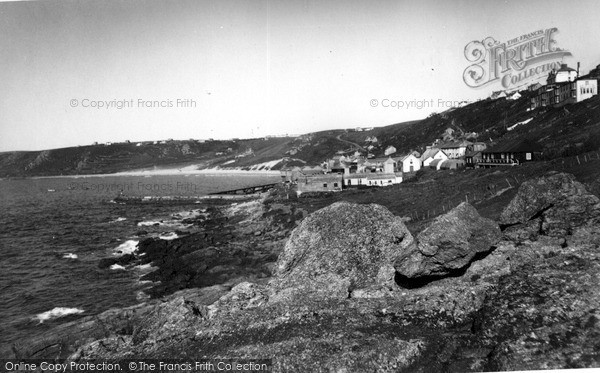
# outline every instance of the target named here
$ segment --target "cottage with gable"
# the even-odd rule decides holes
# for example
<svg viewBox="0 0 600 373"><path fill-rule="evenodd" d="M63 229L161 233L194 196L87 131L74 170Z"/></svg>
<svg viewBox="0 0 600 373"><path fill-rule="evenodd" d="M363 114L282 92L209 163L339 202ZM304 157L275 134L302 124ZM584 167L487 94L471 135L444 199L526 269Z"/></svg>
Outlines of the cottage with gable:
<svg viewBox="0 0 600 373"><path fill-rule="evenodd" d="M429 167L432 161L439 159L442 160L446 160L450 158L440 149L438 148L430 148L425 151L421 157L422 165L424 167Z"/></svg>
<svg viewBox="0 0 600 373"><path fill-rule="evenodd" d="M404 173L410 173L415 172L421 169L421 160L413 154L409 154L395 159L397 163L397 169Z"/></svg>

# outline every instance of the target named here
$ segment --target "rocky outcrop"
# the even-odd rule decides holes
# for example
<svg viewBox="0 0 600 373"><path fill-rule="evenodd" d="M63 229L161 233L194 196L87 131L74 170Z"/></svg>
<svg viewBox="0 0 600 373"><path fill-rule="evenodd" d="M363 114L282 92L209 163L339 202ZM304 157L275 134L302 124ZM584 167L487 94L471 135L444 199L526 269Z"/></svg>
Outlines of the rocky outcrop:
<svg viewBox="0 0 600 373"><path fill-rule="evenodd" d="M473 207L464 202L446 214L435 219L433 223L422 231L417 237L417 245L412 247L410 251L405 252L396 260L395 268L398 273L409 278L414 278L428 276L440 276L447 275L459 269L465 268L477 254L488 252L501 236L499 226L491 220L481 217Z"/></svg>
<svg viewBox="0 0 600 373"><path fill-rule="evenodd" d="M502 212L501 223L508 226L517 226L509 229L507 233L515 240L534 239L538 234L556 237L565 237L573 233L575 228L596 225L600 224L600 198L588 192L584 185L576 181L573 175L562 173L552 173L547 176L524 182L520 187L517 195Z"/></svg>
<svg viewBox="0 0 600 373"><path fill-rule="evenodd" d="M400 219L379 204L361 205L339 201L308 216L292 233L278 261L274 278L270 284L273 290L272 301L287 299L291 297L305 296L330 297L343 299L348 297L352 290L373 287L394 287L394 272L393 265L414 242L413 237Z"/></svg>
<svg viewBox="0 0 600 373"><path fill-rule="evenodd" d="M79 349L62 348L60 358L68 356L73 360L167 357L171 359L209 358L250 359L264 358L273 359L273 371L326 371L341 372L446 371L451 372L600 367L600 298L597 290L600 285L600 243L589 239L600 236L600 226L582 222L595 219L593 204L586 206L582 216L565 215L564 222L571 224L573 234L557 237L558 230L536 232L534 239L516 242L505 236L501 241L498 225L477 215L472 206L464 204L436 220L414 240L399 219L380 206L336 203L309 216L295 229L276 265L275 276L269 284L241 282L231 288L219 287L186 290L125 311L121 317L117 311L97 316L106 326L88 319L75 328L94 331L78 338ZM436 280L408 290L394 284L396 272L392 264L406 273L422 273L425 278L437 274ZM588 196L583 199L556 198L550 208L540 203L539 210L522 214L536 219L556 206L572 212L581 201L594 201ZM51 344L47 341L21 353L18 357L30 357L26 352L37 351L56 358L60 341ZM528 230L527 224L517 223L510 227L518 235ZM575 182L567 175L565 190L578 187L567 184ZM492 245L496 248L484 257L476 255L489 250ZM580 190L575 196L587 196L585 189ZM513 211L517 212L518 201L512 201ZM463 270L456 277L456 267Z"/></svg>

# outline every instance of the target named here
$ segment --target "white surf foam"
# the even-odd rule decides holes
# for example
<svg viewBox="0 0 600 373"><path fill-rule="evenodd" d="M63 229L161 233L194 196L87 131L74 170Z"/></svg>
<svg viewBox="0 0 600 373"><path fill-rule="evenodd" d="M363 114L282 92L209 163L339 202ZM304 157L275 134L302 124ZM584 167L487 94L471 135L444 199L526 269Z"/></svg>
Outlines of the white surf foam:
<svg viewBox="0 0 600 373"><path fill-rule="evenodd" d="M138 291L136 294L136 300L140 301L144 301L145 300L150 299L150 296L143 291Z"/></svg>
<svg viewBox="0 0 600 373"><path fill-rule="evenodd" d="M56 307L49 311L44 312L37 315L36 316L40 323L42 323L47 320L55 318L58 318L73 314L79 314L85 312L84 310L78 308Z"/></svg>
<svg viewBox="0 0 600 373"><path fill-rule="evenodd" d="M139 241L133 240L128 240L123 243L114 249L114 255L121 255L130 254L134 253L137 249L137 244L138 246Z"/></svg>
<svg viewBox="0 0 600 373"><path fill-rule="evenodd" d="M149 263L148 264L138 265L134 267L133 268L138 271L142 272L142 274L146 274L154 271L158 269L157 267L153 266ZM140 283L145 283L145 281L144 281ZM151 282L153 281L148 281Z"/></svg>
<svg viewBox="0 0 600 373"><path fill-rule="evenodd" d="M166 234L160 235L159 234L159 238L163 240L173 240L180 237L174 232L171 232Z"/></svg>
<svg viewBox="0 0 600 373"><path fill-rule="evenodd" d="M138 223L137 226L149 226L160 225L164 225L164 223L157 221L143 221Z"/></svg>
<svg viewBox="0 0 600 373"><path fill-rule="evenodd" d="M79 257L75 254L71 253L68 253L63 255L63 258L70 259L76 259Z"/></svg>
<svg viewBox="0 0 600 373"><path fill-rule="evenodd" d="M114 223L124 221L128 219L123 217L118 217L117 219L110 221L110 223Z"/></svg>
<svg viewBox="0 0 600 373"><path fill-rule="evenodd" d="M125 270L125 267L121 266L123 265L115 264L114 264L109 267L112 270Z"/></svg>

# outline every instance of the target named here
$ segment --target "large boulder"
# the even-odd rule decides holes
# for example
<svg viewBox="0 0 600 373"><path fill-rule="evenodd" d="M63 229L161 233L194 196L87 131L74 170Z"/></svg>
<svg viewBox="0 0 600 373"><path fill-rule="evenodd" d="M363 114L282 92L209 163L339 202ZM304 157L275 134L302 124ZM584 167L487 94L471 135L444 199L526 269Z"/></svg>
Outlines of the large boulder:
<svg viewBox="0 0 600 373"><path fill-rule="evenodd" d="M315 212L306 218L292 233L282 253L279 257L273 280L269 283L272 290L271 301L293 298L299 295L319 296L337 298L347 298L353 290L377 287L392 289L395 285L393 264L409 248L414 244L414 239L400 218L394 215L384 207L376 204L363 205L344 202L338 202Z"/></svg>
<svg viewBox="0 0 600 373"><path fill-rule="evenodd" d="M516 196L505 209L501 216L501 223L507 225L523 225L532 227L534 235L540 234L557 237L563 237L571 233L575 227L597 225L600 221L600 199L587 191L584 185L576 181L573 175L562 173L553 173L546 176L525 182L520 187Z"/></svg>
<svg viewBox="0 0 600 373"><path fill-rule="evenodd" d="M480 216L474 207L464 202L449 212L436 218L433 223L421 232L417 237L418 244L409 251L403 253L396 262L395 268L398 273L409 278L415 278L429 276L443 276L451 273L468 265L477 254L490 251L492 247L499 239L501 235L499 227L494 221Z"/></svg>

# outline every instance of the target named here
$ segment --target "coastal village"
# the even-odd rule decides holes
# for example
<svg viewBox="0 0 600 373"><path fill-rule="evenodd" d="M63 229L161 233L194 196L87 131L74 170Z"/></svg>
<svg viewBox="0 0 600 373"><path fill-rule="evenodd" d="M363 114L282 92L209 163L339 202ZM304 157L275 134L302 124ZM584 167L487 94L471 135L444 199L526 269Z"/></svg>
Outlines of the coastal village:
<svg viewBox="0 0 600 373"><path fill-rule="evenodd" d="M464 134L457 134L453 128L447 128L439 139L435 140L433 144L426 146L422 153L414 150L404 154L398 154L395 146L380 144L376 136L366 136L363 146L357 144L349 149L337 151L336 155L318 165L288 168L281 171L282 180L297 185L297 194L327 192L337 192L347 188L383 187L398 184L413 177L421 170L449 170L516 166L539 159L542 154L542 147L537 143L528 139L507 141L489 146L484 142L471 140ZM547 107L562 107L566 105L581 102L598 95L598 82L600 78L600 64L584 76L579 76L579 62L576 70L564 64L557 70L552 70L548 75L545 86L538 83L530 85L526 90L531 96L529 111ZM489 99L499 99L516 100L523 96L518 91L512 92L497 91L492 93ZM508 127L509 131L520 125L526 125L532 118ZM384 152L378 158L372 152L376 146ZM356 132L368 131L368 128L356 128Z"/></svg>

